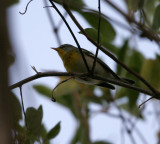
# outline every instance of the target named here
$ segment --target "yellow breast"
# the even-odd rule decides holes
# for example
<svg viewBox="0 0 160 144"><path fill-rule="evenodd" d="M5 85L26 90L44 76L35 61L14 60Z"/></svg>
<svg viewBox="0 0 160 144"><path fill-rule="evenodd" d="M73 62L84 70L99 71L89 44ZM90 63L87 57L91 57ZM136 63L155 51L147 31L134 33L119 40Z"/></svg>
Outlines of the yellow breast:
<svg viewBox="0 0 160 144"><path fill-rule="evenodd" d="M79 67L78 69L79 66L78 65L80 64L81 56L80 54L74 51L71 51L67 53L63 58L63 60L62 58L65 67L68 72L79 72Z"/></svg>

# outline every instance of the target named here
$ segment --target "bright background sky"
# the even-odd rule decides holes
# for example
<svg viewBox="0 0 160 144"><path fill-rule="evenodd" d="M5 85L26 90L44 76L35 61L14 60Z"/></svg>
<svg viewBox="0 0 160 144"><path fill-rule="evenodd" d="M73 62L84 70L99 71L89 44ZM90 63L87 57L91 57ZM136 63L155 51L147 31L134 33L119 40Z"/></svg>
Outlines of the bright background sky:
<svg viewBox="0 0 160 144"><path fill-rule="evenodd" d="M11 79L10 83L12 84L32 75L36 73L31 69L31 66L35 66L38 71L52 70L61 71L65 71L63 64L58 55L55 51L51 50L50 47L56 47L58 46L55 35L54 36L53 31L48 19L44 6L43 0L41 1L35 0L30 3L27 13L24 15L20 15L18 11L24 12L25 7L28 1L29 0L22 0L17 4L13 6L8 9L8 15L11 37L12 43L14 47L16 58L14 65L10 69L11 75ZM32 106L36 108L43 104L43 121L48 130L50 129L61 120L61 129L60 133L53 141L54 143L59 144L69 144L70 141L75 131L77 124L75 120L70 111L56 103L54 103L40 95L32 88L33 84L39 83L46 84L52 88L58 83L58 78L54 77L49 78L42 78L31 82L23 86L23 93L25 108ZM121 121L117 119L111 118L108 116L103 114L99 114L94 116L90 118L91 132L91 137L92 141L99 140L108 140L116 144L121 144ZM158 129L158 125L154 123L155 117L152 116L145 121L138 121L137 126L142 132L149 144L156 144L155 135ZM131 45L135 45L136 49L144 53L147 58L154 58L155 54L159 52L158 48L154 42L149 42L145 40L139 41L138 37L134 36ZM83 35L78 34L79 30L73 23L68 16L67 19L73 30L82 47L95 53L95 47L91 44L87 40ZM60 30L60 35L63 44L67 43L75 45L73 39L65 25L63 24ZM114 26L118 34L115 41L116 45L121 45L124 39L130 37L130 33L115 25ZM125 23L124 19L116 12L105 4L101 2L102 11L113 18L122 22ZM100 52L98 57L102 57L105 62L114 70L114 62L109 58ZM97 0L86 0L86 3L92 8L97 9ZM50 8L52 13L53 18L56 24L59 22L60 18L57 14L53 8ZM74 13L84 28L88 28L89 26L82 18L82 17ZM122 0L118 1L118 5L125 11L126 8ZM100 109L99 105L92 104L91 107L96 110ZM20 99L19 89L14 89L14 91ZM152 102L147 103L149 110L152 110ZM136 135L136 140L138 144L142 143L140 139ZM126 144L130 144L130 141L126 135ZM64 13L62 8L57 5L63 14ZM113 113L117 112L113 108Z"/></svg>

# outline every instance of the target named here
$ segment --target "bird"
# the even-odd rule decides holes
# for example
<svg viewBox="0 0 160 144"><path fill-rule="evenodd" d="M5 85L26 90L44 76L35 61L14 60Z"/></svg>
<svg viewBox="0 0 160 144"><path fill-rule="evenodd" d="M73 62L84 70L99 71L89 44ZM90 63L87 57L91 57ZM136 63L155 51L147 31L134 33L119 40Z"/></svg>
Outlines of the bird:
<svg viewBox="0 0 160 144"><path fill-rule="evenodd" d="M76 47L72 45L68 44L64 44L56 48L51 48L54 50L58 52L58 54L63 62L65 68L67 72L76 73L87 73L88 71L88 70L85 64L79 49ZM115 72L111 70L109 66L102 61L102 60L97 57L96 63L93 75L99 76L103 78L109 78L115 80L121 81L128 84L132 84L131 85L135 83L134 81L126 78L122 78L118 76ZM75 79L80 82L86 84L94 85L111 89L115 89L115 86L114 86L107 82L101 80L97 80L89 77L76 77ZM95 55L87 50L81 48L89 68L89 70L92 70L93 63L94 61Z"/></svg>

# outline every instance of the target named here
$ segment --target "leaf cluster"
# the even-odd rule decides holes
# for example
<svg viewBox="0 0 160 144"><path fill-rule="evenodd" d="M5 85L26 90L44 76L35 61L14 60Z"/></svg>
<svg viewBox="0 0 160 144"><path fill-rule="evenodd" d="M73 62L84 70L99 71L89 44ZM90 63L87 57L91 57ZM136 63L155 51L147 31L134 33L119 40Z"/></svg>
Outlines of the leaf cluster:
<svg viewBox="0 0 160 144"><path fill-rule="evenodd" d="M118 101L124 98L128 101L122 101L117 107L121 110L127 112L130 116L135 117L138 119L144 119L143 113L138 108L137 104L140 93L135 91L124 88L118 87L115 93L114 93L107 89L102 88L98 88L101 94L100 95L96 93L97 87L88 85L84 85L77 82L73 80L69 80L58 87L53 93L57 100L58 104L70 110L73 115L77 121L78 125L75 134L71 140L71 144L75 144L79 143L84 144L109 144L109 142L101 141L91 142L89 135L91 131L90 130L89 119L91 118L92 112L90 108L90 104L94 103L100 106L107 113L112 109L111 105L114 103L118 103ZM117 33L114 27L114 23L110 21L109 17L101 13L100 42L102 46L113 53L120 61L124 63L130 68L143 77L148 81L158 90L160 90L160 56L158 55L153 59L148 59L140 52L136 48L136 46L131 46L130 44L131 38L125 39L124 38L122 46L117 46L114 42L116 38ZM43 115L43 105L36 109L32 107L27 108L26 113L26 125L19 123L22 119L22 110L19 102L15 95L11 92L10 97L12 103L11 107L11 111L13 120L13 143L24 143L31 144L37 142L47 144L49 144L51 139L53 139L59 134L61 127L60 121L54 127L47 131L42 121ZM128 15L134 18L136 14L138 20L141 24L150 28L158 34L160 33L160 0L126 0L128 11ZM69 5L70 9L74 11L80 15L91 27L85 29L85 32L93 39L97 42L98 32L98 20L99 18L98 11L94 10L88 8L84 1L80 0L66 0L65 2ZM140 81L127 72L119 65L115 65L116 72L119 76L128 78L134 80L139 87L146 88ZM52 89L44 84L37 84L32 87L41 95L46 97L50 99L51 97ZM64 1L62 0L52 0L62 6ZM141 38L145 35L139 33L139 38ZM60 81L62 81L66 78L61 76ZM10 56L12 63L14 58ZM10 5L16 2L17 1L12 1ZM133 26L129 24L132 30ZM78 34L82 34L81 30Z"/></svg>

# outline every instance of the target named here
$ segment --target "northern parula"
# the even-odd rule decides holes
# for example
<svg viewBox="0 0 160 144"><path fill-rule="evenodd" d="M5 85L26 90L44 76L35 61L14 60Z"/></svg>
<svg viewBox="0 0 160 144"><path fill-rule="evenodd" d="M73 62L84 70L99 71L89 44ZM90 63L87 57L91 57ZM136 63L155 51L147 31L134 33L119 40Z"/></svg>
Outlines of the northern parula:
<svg viewBox="0 0 160 144"><path fill-rule="evenodd" d="M63 62L65 69L66 67L67 72L83 73L87 73L88 72L84 62L80 53L79 49L73 46L68 44L64 44L57 48L51 48L57 51L59 55ZM121 78L112 71L103 61L98 58L97 58L94 74L101 77L114 79L123 81L124 82L130 84L134 84L134 81L125 78ZM84 77L86 78L76 78L78 81L86 84L90 84L95 85L112 89L114 89L116 88L112 85L106 82ZM82 51L87 62L89 69L92 70L93 63L95 56L95 55L88 51L84 49L82 49Z"/></svg>

